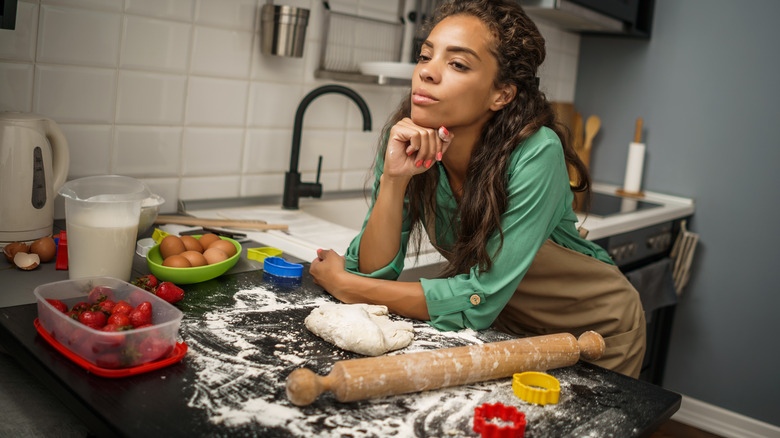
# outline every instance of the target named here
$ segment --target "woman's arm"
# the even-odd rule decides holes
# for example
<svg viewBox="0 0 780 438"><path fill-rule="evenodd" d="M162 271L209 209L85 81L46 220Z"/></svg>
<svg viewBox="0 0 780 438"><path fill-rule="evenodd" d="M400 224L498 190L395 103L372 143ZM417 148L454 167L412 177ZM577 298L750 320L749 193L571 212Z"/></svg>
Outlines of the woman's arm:
<svg viewBox="0 0 780 438"><path fill-rule="evenodd" d="M452 140L452 136L447 134L444 141L435 129L421 127L415 124L410 119L404 118L391 128L384 159L384 164L376 200L362 235L359 250L359 271L367 274L387 266L396 256L400 248L403 217L403 204L407 185L414 175L424 172L431 167L433 160L440 160Z"/></svg>
<svg viewBox="0 0 780 438"><path fill-rule="evenodd" d="M410 318L426 321L430 319L425 296L421 284L417 282L402 282L370 278L350 273L345 270L343 257L331 250L319 250L317 258L311 264L310 272L316 284L322 287L336 298L345 303L362 303L384 305L392 312Z"/></svg>

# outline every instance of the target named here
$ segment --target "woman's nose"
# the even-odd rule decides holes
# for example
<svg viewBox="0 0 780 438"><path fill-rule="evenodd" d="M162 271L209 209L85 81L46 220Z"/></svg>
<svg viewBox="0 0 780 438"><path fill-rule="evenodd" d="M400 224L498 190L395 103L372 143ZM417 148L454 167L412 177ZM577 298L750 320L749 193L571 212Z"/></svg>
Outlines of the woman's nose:
<svg viewBox="0 0 780 438"><path fill-rule="evenodd" d="M436 65L434 62L429 61L428 63L418 65L418 71L417 73L423 82L432 82L437 83L440 79L440 74Z"/></svg>

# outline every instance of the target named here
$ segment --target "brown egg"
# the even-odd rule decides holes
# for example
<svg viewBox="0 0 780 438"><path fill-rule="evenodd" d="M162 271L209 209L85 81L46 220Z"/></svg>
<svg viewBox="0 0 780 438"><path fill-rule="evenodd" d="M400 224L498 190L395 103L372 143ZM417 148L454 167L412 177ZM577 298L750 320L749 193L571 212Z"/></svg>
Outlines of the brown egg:
<svg viewBox="0 0 780 438"><path fill-rule="evenodd" d="M208 233L203 235L199 238L199 242L205 251L209 246L209 245L215 241L220 240L219 236L215 234L211 233Z"/></svg>
<svg viewBox="0 0 780 438"><path fill-rule="evenodd" d="M17 252L21 252L28 253L29 251L29 247L26 243L22 242L13 242L6 245L3 250L7 259L9 263L13 264L14 257Z"/></svg>
<svg viewBox="0 0 780 438"><path fill-rule="evenodd" d="M221 249L217 248L208 248L203 254L204 257L209 265L215 264L226 260L229 258Z"/></svg>
<svg viewBox="0 0 780 438"><path fill-rule="evenodd" d="M53 237L47 236L34 241L30 246L30 252L38 255L41 262L48 262L54 259L57 249Z"/></svg>
<svg viewBox="0 0 780 438"><path fill-rule="evenodd" d="M208 249L217 248L221 250L229 257L231 257L237 253L237 251L234 244L229 241L225 240L219 240L212 243L208 246Z"/></svg>
<svg viewBox="0 0 780 438"><path fill-rule="evenodd" d="M189 250L179 254L188 260L192 267L196 267L203 266L208 264L203 254L197 251Z"/></svg>
<svg viewBox="0 0 780 438"><path fill-rule="evenodd" d="M174 235L167 235L160 243L160 248L159 246L160 253L163 259L164 260L171 256L180 254L186 250L184 245L179 237Z"/></svg>
<svg viewBox="0 0 780 438"><path fill-rule="evenodd" d="M178 253L177 255L172 255L164 259L163 263L162 265L167 267L180 268L184 268L192 266L188 259Z"/></svg>
<svg viewBox="0 0 780 438"><path fill-rule="evenodd" d="M202 253L204 249L198 239L188 235L185 235L180 238L185 247L186 251L195 251L199 253Z"/></svg>

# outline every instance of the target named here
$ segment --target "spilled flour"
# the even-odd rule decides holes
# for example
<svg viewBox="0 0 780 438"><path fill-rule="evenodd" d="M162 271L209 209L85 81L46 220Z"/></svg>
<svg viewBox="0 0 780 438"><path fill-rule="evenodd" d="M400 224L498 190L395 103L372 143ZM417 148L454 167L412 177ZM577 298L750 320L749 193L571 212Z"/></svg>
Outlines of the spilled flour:
<svg viewBox="0 0 780 438"><path fill-rule="evenodd" d="M561 399L558 405L536 406L521 401L512 393L511 378L477 384L341 404L331 393L322 394L311 406L299 407L290 404L285 395L285 380L292 370L305 366L320 375L327 375L335 361L361 357L328 344L307 330L302 323L313 307L334 302L328 295L284 294L261 286L236 293L233 303L182 322L182 335L188 346L187 363L197 371L193 391L188 397L188 406L205 411L211 423L242 431L241 435L258 436L330 436L337 437L434 436L445 437L474 436L472 429L474 408L484 403L505 403L525 412L529 426L527 436L561 436L560 428L550 432L535 425L549 422L571 424L565 432L574 432L576 419L583 407L573 402L578 394L589 395L610 390L609 386L592 379L581 370L570 368L550 371L561 381ZM406 348L390 354L403 354L418 351L505 340L506 336L492 331L482 332L467 330L456 332L441 332L422 322L414 321L414 342ZM605 424L621 421L619 409L594 405L595 412L604 415ZM587 424L576 431L578 436L591 436Z"/></svg>

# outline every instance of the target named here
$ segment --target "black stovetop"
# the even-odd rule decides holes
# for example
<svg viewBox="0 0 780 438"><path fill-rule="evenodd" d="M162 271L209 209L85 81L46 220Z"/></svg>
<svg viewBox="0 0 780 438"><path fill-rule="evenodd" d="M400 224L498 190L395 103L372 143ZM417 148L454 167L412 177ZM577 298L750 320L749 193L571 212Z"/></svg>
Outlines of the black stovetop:
<svg viewBox="0 0 780 438"><path fill-rule="evenodd" d="M606 217L659 207L663 205L655 203L618 195L598 192L593 191L592 196L589 214L595 216Z"/></svg>

